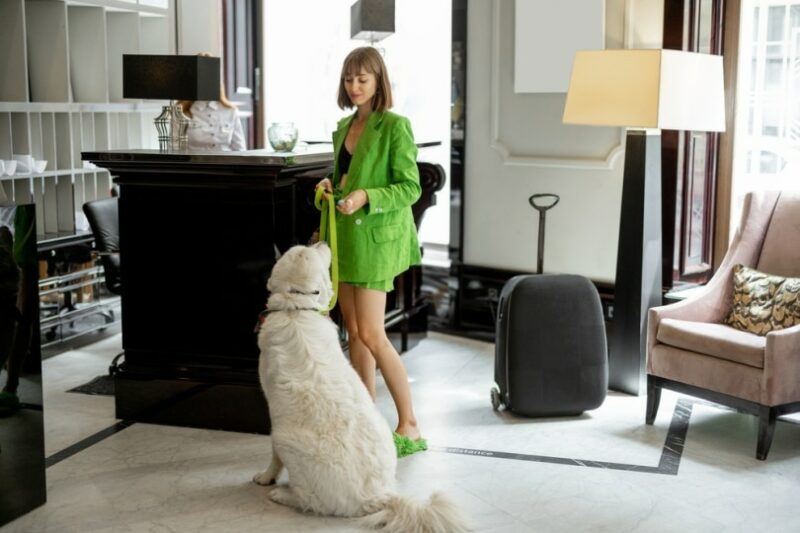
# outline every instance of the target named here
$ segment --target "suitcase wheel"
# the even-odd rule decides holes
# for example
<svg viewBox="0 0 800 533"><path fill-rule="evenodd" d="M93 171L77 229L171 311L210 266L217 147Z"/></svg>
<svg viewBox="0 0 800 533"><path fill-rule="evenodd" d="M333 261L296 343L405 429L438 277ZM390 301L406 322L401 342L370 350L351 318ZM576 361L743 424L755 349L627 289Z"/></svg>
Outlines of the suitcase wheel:
<svg viewBox="0 0 800 533"><path fill-rule="evenodd" d="M502 404L500 393L497 387L493 387L490 391L490 397L492 406L495 411L499 410L499 409Z"/></svg>

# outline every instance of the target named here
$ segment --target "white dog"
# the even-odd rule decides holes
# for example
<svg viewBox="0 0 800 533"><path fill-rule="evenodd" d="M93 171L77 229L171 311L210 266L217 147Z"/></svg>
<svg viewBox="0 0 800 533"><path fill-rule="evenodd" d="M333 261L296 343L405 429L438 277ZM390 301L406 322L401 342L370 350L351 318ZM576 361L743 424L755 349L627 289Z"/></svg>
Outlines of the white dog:
<svg viewBox="0 0 800 533"><path fill-rule="evenodd" d="M259 369L260 378L268 402L272 425L272 461L268 469L253 478L257 484L268 485L274 484L284 466L288 470L289 484L272 487L269 497L275 502L316 514L363 518L366 526L399 532L455 532L468 530L468 525L456 507L440 493L434 493L427 502L417 503L395 493L396 452L391 430L375 406L366 388L343 354L335 324L320 313L332 297L332 286L328 272L331 256L328 246L321 242L311 247L295 246L285 253L276 264L267 285L271 295L268 301L268 314L260 329L258 343L261 350Z"/></svg>

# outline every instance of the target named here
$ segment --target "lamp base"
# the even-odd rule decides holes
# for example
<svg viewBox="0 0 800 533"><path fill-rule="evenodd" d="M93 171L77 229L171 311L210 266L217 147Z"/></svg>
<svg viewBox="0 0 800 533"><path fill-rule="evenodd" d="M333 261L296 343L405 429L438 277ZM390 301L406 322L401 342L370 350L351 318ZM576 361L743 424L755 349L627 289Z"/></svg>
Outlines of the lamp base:
<svg viewBox="0 0 800 533"><path fill-rule="evenodd" d="M649 135L643 130L628 130L626 138L626 146L614 299L614 306L609 351L609 388L638 396L645 392L647 325L648 308L662 304L662 289L661 176L661 135Z"/></svg>
<svg viewBox="0 0 800 533"><path fill-rule="evenodd" d="M162 152L183 151L187 149L188 141L188 130L189 120L185 115L181 106L176 102L171 102L170 105L163 106L161 114L153 120L158 133L159 150Z"/></svg>

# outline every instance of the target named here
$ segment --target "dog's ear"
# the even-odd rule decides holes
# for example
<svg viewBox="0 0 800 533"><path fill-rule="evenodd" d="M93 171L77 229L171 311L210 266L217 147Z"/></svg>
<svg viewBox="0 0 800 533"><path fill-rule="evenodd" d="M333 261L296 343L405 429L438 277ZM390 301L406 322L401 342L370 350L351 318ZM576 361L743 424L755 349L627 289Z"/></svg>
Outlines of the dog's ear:
<svg viewBox="0 0 800 533"><path fill-rule="evenodd" d="M311 248L319 254L326 268L330 268L331 262L331 251L326 242L324 241L320 241L315 243Z"/></svg>
<svg viewBox="0 0 800 533"><path fill-rule="evenodd" d="M320 291L318 302L321 307L327 307L333 295L333 288L330 275L331 255L330 247L324 241L320 241L309 248L309 251L315 254L318 266L317 271L318 276L316 286L316 290Z"/></svg>
<svg viewBox="0 0 800 533"><path fill-rule="evenodd" d="M297 268L298 257L302 252L303 246L294 246L281 256L273 267L272 271L267 283L267 288L270 293L284 293L289 291L292 287L293 275Z"/></svg>

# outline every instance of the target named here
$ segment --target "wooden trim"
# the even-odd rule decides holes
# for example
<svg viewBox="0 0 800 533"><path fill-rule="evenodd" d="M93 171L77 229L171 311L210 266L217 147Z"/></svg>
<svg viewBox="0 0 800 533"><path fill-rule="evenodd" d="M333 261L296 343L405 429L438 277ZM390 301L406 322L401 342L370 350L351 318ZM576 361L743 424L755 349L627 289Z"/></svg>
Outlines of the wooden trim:
<svg viewBox="0 0 800 533"><path fill-rule="evenodd" d="M678 274L673 267L675 255L677 197L678 191L678 169L682 162L684 146L681 139L681 132L673 130L665 130L661 132L662 146L661 163L662 185L662 284L668 291L673 285L673 280ZM687 8L683 0L675 0L664 3L663 37L662 35L663 48L668 49L680 50L684 49L684 15Z"/></svg>
<svg viewBox="0 0 800 533"><path fill-rule="evenodd" d="M719 163L717 181L715 227L713 258L714 270L718 268L728 248L730 233L730 227L733 163L735 131L736 89L739 43L741 0L726 0L724 7L723 38L723 67L725 79L725 94L726 131L720 135L719 150Z"/></svg>

